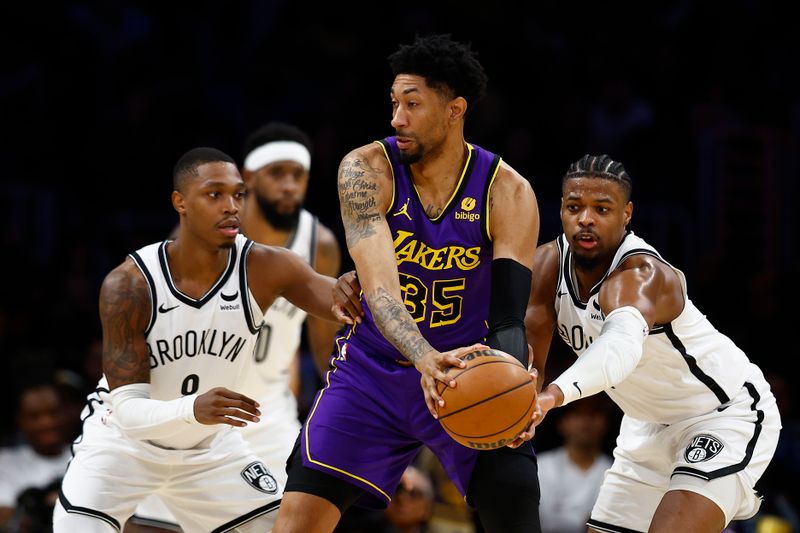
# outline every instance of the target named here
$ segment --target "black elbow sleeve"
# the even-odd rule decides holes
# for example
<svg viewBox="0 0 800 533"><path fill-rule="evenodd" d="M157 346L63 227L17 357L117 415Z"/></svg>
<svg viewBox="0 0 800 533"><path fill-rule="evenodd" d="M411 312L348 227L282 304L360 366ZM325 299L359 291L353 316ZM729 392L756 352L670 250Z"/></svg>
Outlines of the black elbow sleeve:
<svg viewBox="0 0 800 533"><path fill-rule="evenodd" d="M489 313L487 343L490 347L503 351L517 358L527 369L528 363L528 352L524 321L532 283L532 271L515 260L507 258L499 258L492 261L492 283Z"/></svg>

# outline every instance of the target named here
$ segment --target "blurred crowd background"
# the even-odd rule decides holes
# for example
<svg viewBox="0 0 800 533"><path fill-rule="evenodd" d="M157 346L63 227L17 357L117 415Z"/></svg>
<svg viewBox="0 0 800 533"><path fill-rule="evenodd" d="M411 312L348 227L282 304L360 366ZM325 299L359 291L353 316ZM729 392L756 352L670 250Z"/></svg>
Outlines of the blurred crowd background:
<svg viewBox="0 0 800 533"><path fill-rule="evenodd" d="M467 140L498 153L533 184L541 208L541 243L559 234L558 210L561 179L569 164L586 153L606 153L625 164L634 182L634 231L656 246L667 259L688 274L690 295L717 327L735 340L770 375L784 405L785 426L796 424L791 405L797 394L785 369L794 357L791 282L797 279L800 250L794 216L800 160L799 24L787 4L775 1L583 3L547 2L469 4L455 1L354 5L281 1L193 2L142 2L111 0L3 5L2 66L0 73L0 159L4 189L0 197L3 286L0 301L0 400L14 406L21 386L40 375L52 375L79 400L100 375L100 335L96 298L102 278L129 252L166 236L178 220L170 204L172 165L192 146L214 146L241 160L241 146L248 133L270 119L292 122L311 134L315 144L307 205L344 243L335 185L337 164L350 149L391 134L387 55L419 33L446 32L476 48L489 76L489 91L467 122ZM13 408L0 414L0 444L11 445L20 439ZM784 475L799 473L800 445L793 441L781 463ZM559 443L554 432L540 432L540 448ZM344 253L344 270L353 265Z"/></svg>

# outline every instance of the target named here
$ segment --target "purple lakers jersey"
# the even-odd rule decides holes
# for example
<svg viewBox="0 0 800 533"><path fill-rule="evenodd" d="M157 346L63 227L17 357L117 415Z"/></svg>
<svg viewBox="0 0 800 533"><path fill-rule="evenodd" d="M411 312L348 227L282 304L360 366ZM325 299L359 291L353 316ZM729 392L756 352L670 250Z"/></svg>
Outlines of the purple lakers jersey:
<svg viewBox="0 0 800 533"><path fill-rule="evenodd" d="M399 161L395 136L379 141L392 168L394 185L393 196L386 217L393 238L402 294L406 308L416 322L422 334L436 350L445 351L482 341L486 337L491 281L492 242L488 229L488 191L499 167L501 157L468 143L468 155L453 194L437 218L428 218L411 177L411 170ZM354 343L372 355L405 361L404 356L382 336L362 294L362 304L365 314L364 321L350 332L348 342Z"/></svg>

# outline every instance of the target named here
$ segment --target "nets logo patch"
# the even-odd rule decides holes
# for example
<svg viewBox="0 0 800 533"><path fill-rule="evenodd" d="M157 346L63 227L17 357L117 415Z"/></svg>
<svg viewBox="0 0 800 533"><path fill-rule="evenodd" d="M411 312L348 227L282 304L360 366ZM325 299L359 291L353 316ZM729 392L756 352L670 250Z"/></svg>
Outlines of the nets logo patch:
<svg viewBox="0 0 800 533"><path fill-rule="evenodd" d="M269 494L276 494L278 490L278 483L264 464L259 460L248 465L241 473L242 477L252 486L257 490Z"/></svg>
<svg viewBox="0 0 800 533"><path fill-rule="evenodd" d="M719 454L724 447L723 443L714 437L709 435L697 435L692 438L691 442L687 447L684 455L687 462L692 463L696 463L709 460Z"/></svg>

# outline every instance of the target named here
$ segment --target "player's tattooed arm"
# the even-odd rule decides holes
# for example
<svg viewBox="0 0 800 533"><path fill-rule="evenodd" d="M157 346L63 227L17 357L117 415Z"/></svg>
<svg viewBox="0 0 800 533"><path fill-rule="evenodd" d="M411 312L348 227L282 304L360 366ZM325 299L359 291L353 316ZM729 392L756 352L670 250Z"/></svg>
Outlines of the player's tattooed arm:
<svg viewBox="0 0 800 533"><path fill-rule="evenodd" d="M410 361L415 364L426 354L433 350L432 346L424 338L404 305L391 296L385 289L379 287L367 294L367 300L378 328L386 339L390 342Z"/></svg>
<svg viewBox="0 0 800 533"><path fill-rule="evenodd" d="M131 260L127 260L107 275L101 287L99 305L103 336L103 354L102 359L103 371L112 389L133 383L149 383L150 379L149 357L144 333L150 321L151 309L149 290L145 279Z"/></svg>
<svg viewBox="0 0 800 533"><path fill-rule="evenodd" d="M378 179L381 172L370 164L366 155L358 151L354 151L347 155L340 164L338 175L338 186L341 214L346 236L347 245L351 248L363 240L376 234L375 224L380 222L385 218L379 207L380 200L381 186Z"/></svg>

